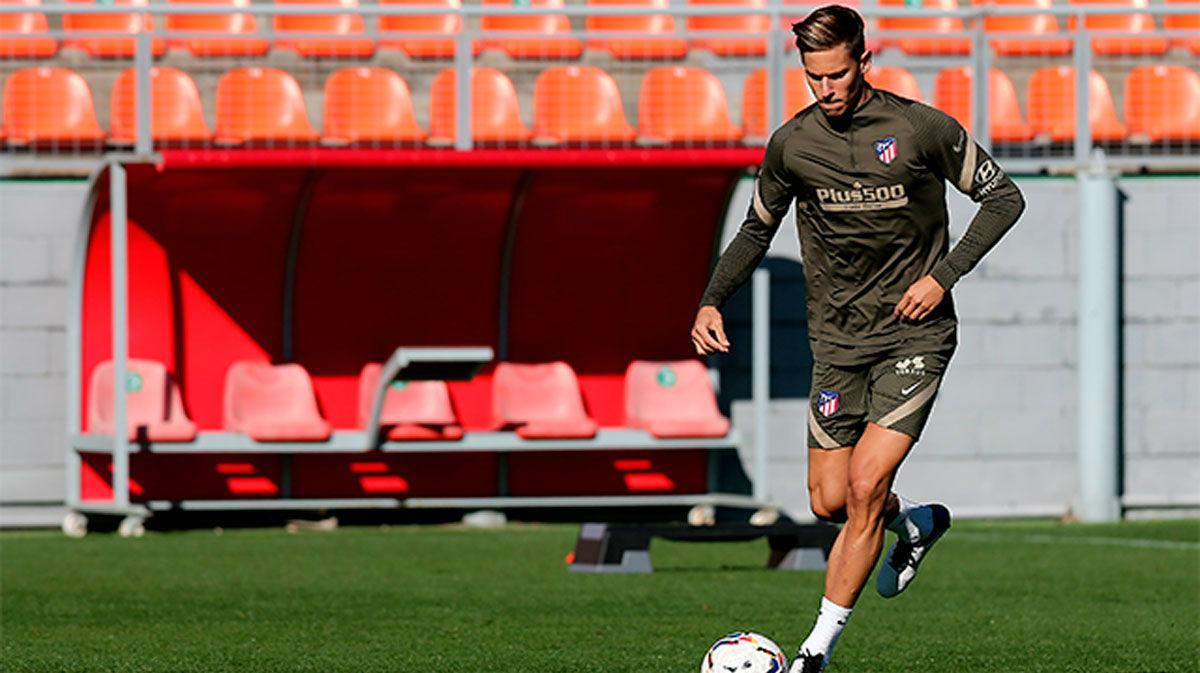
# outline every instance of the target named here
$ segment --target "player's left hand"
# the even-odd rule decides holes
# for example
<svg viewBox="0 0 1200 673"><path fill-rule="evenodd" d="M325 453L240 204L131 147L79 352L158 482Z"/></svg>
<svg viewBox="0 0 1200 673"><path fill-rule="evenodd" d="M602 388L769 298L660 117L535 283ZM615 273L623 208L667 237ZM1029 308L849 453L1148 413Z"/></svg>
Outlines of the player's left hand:
<svg viewBox="0 0 1200 673"><path fill-rule="evenodd" d="M895 309L894 314L902 320L914 322L918 322L928 316L943 300L945 291L939 283L929 274L910 285Z"/></svg>

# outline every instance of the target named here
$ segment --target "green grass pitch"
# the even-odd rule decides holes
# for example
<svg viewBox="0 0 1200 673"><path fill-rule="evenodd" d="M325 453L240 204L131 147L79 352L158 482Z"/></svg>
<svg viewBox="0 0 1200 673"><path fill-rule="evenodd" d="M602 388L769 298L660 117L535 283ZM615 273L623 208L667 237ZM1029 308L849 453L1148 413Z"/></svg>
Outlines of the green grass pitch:
<svg viewBox="0 0 1200 673"><path fill-rule="evenodd" d="M133 541L102 534L75 541L47 531L0 534L0 670L61 672L144 671L481 672L693 672L709 644L727 631L750 628L776 639L790 656L812 623L821 593L822 573L765 571L766 543L700 544L653 542L653 575L588 575L567 573L563 558L573 547L576 526L515 525L495 532L445 527L344 528L332 533L251 530L154 533ZM887 602L867 589L838 647L830 672L1200 671L1200 521L1177 521L1094 526L1048 523L957 523L922 568L921 576L906 594Z"/></svg>

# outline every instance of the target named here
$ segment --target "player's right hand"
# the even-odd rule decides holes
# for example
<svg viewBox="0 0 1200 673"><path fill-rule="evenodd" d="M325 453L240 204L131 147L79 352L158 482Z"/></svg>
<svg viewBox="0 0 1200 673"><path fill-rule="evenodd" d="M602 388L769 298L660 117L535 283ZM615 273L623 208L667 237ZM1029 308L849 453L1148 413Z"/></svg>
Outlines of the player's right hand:
<svg viewBox="0 0 1200 673"><path fill-rule="evenodd" d="M729 353L730 344L724 332L722 316L716 306L702 306L698 312L691 334L693 343L699 355L708 355L716 352Z"/></svg>

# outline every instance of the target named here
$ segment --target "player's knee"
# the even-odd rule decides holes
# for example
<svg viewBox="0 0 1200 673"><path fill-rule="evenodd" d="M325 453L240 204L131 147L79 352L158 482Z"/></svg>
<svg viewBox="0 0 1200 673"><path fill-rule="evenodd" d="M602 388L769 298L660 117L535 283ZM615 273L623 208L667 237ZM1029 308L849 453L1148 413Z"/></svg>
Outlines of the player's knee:
<svg viewBox="0 0 1200 673"><path fill-rule="evenodd" d="M846 519L846 506L844 490L834 493L822 488L810 486L809 490L811 511L818 519L831 523L844 523Z"/></svg>
<svg viewBox="0 0 1200 673"><path fill-rule="evenodd" d="M849 484L848 505L852 510L868 512L882 510L889 489L887 481L873 476L864 476L860 477L852 477Z"/></svg>

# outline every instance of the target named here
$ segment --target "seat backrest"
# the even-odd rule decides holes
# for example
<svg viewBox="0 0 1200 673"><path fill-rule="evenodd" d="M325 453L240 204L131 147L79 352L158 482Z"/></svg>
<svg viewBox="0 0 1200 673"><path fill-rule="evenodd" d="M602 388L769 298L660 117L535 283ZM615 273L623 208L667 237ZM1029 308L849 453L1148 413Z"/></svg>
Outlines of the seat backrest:
<svg viewBox="0 0 1200 673"><path fill-rule="evenodd" d="M473 139L481 142L525 141L531 137L531 133L522 120L516 91L512 81L503 73L493 68L480 67L472 70L471 126ZM456 86L456 71L448 68L436 75L430 85L430 124L429 137L441 140L451 140L456 137L455 116Z"/></svg>
<svg viewBox="0 0 1200 673"><path fill-rule="evenodd" d="M879 17L879 28L883 30L893 30L932 31L948 33L955 33L964 30L964 25L961 19L953 17ZM958 10L959 6L957 0L927 0L918 6L927 9ZM906 0L879 0L879 4L884 7L905 6L911 4Z"/></svg>
<svg viewBox="0 0 1200 673"><path fill-rule="evenodd" d="M57 67L38 67L18 70L9 75L4 85L3 108L3 127L10 142L24 143L46 141L97 141L105 137L97 121L91 92L86 81L77 73L69 69Z"/></svg>
<svg viewBox="0 0 1200 673"><path fill-rule="evenodd" d="M362 15L348 13L333 15L276 15L274 23L275 30L285 32L327 33L337 35L349 35L363 33L365 24ZM276 5L337 6L349 8L359 7L358 0L274 0Z"/></svg>
<svg viewBox="0 0 1200 673"><path fill-rule="evenodd" d="M713 387L706 369L699 361L691 360L658 362L650 361L634 361L627 369L625 379L625 402L626 424L632 427L640 427L648 420L680 420L720 416Z"/></svg>
<svg viewBox="0 0 1200 673"><path fill-rule="evenodd" d="M675 29L674 18L668 14L657 14L653 15L617 16L590 16L585 19L585 26L587 31L616 31L653 34L672 33ZM620 7L669 8L671 0L587 0L587 5L593 7Z"/></svg>
<svg viewBox="0 0 1200 673"><path fill-rule="evenodd" d="M240 361L231 365L226 376L224 394L224 424L227 429L240 429L244 423L255 420L280 421L320 417L313 386L310 376L302 366L295 364L273 365L266 362Z"/></svg>
<svg viewBox="0 0 1200 673"><path fill-rule="evenodd" d="M1052 140L1061 140L1074 137L1075 125L1075 69L1069 66L1051 66L1038 69L1031 74L1027 86L1027 106L1029 121L1035 133L1049 136ZM1123 128L1117 118L1113 97L1106 81L1098 72L1092 70L1089 75L1089 117L1093 138L1103 140L1114 140L1123 134Z"/></svg>
<svg viewBox="0 0 1200 673"><path fill-rule="evenodd" d="M133 13L114 13L112 14L64 14L62 18L63 31L71 32L136 33L153 28L153 19L148 15ZM121 6L141 7L148 5L148 0L115 0L110 4ZM96 0L65 0L69 4L94 5Z"/></svg>
<svg viewBox="0 0 1200 673"><path fill-rule="evenodd" d="M177 141L202 141L210 139L212 134L204 118L198 88L190 76L177 68L155 67L151 69L151 135L154 140ZM114 84L110 100L110 111L111 137L118 142L132 142L136 136L136 72L131 68L121 72Z"/></svg>
<svg viewBox="0 0 1200 673"><path fill-rule="evenodd" d="M1004 141L1022 141L1032 138L1032 131L1024 121L1014 85L1005 72L993 67L989 72L989 125L993 140ZM968 132L972 134L972 70L964 66L943 69L936 77L934 97L935 106L956 119Z"/></svg>
<svg viewBox="0 0 1200 673"><path fill-rule="evenodd" d="M482 30L509 31L521 31L545 34L569 33L571 29L570 22L566 15L560 14L547 14L543 15L509 16L485 16L481 18L481 26ZM526 5L534 7L561 8L565 5L563 0L533 0ZM483 0L482 5L487 6L514 6L512 0ZM513 36L513 39L523 39L519 36Z"/></svg>
<svg viewBox="0 0 1200 673"><path fill-rule="evenodd" d="M310 125L300 86L290 74L277 68L236 68L222 75L217 84L216 97L216 135L220 142L242 142L254 140L289 140L308 141L316 139L317 135Z"/></svg>
<svg viewBox="0 0 1200 673"><path fill-rule="evenodd" d="M765 138L772 131L768 127L768 102L767 73L765 68L758 68L750 73L744 82L742 96L743 135L753 138ZM787 68L785 73L783 109L781 121L785 121L802 109L813 103L814 99L803 68Z"/></svg>
<svg viewBox="0 0 1200 673"><path fill-rule="evenodd" d="M0 14L0 33L11 34L34 34L48 32L48 23L45 14L40 12L15 13ZM0 0L0 5L22 5L32 7L40 6L41 0Z"/></svg>
<svg viewBox="0 0 1200 673"><path fill-rule="evenodd" d="M730 120L724 88L716 77L706 69L694 67L664 66L649 70L642 81L639 100L639 134L648 139L665 142L688 141L729 141L738 139L741 133Z"/></svg>
<svg viewBox="0 0 1200 673"><path fill-rule="evenodd" d="M1168 30L1200 30L1200 14L1169 14L1164 17L1164 28ZM1200 0L1166 0L1166 4L1171 5L1196 5L1200 4ZM1192 39L1196 39L1194 35Z"/></svg>
<svg viewBox="0 0 1200 673"><path fill-rule="evenodd" d="M914 75L906 69L899 67L877 66L873 65L865 77L872 86L915 101L923 101L923 94Z"/></svg>
<svg viewBox="0 0 1200 673"><path fill-rule="evenodd" d="M324 134L327 139L345 142L354 142L372 140L410 141L422 140L425 134L417 123L409 89L405 81L393 70L376 67L354 67L339 69L326 79L324 101Z"/></svg>
<svg viewBox="0 0 1200 673"><path fill-rule="evenodd" d="M166 16L167 31L190 32L209 32L221 35L232 35L254 33L257 26L255 17L247 13L232 12L217 14L174 14ZM233 9L250 6L250 0L167 0L170 5L227 5Z"/></svg>
<svg viewBox="0 0 1200 673"><path fill-rule="evenodd" d="M1146 136L1151 140L1200 140L1200 74L1187 66L1177 65L1147 65L1133 68L1126 77L1124 94L1126 119L1130 134Z"/></svg>
<svg viewBox="0 0 1200 673"><path fill-rule="evenodd" d="M384 400L380 421L382 425L413 424L438 425L452 425L458 422L452 406L447 386L444 381L398 381L390 384ZM382 364L369 362L361 371L359 381L359 426L364 427L369 423L372 406L382 369Z"/></svg>
<svg viewBox="0 0 1200 673"><path fill-rule="evenodd" d="M1095 30L1138 32L1151 32L1155 30L1155 23L1152 15L1145 13L1132 13L1128 14L1096 14L1087 16L1084 23L1086 29ZM1070 5L1095 6L1127 6L1132 10L1148 7L1148 0L1069 0ZM1076 21L1072 16L1068 21L1068 27L1073 29Z"/></svg>
<svg viewBox="0 0 1200 673"><path fill-rule="evenodd" d="M433 15L384 15L379 17L379 31L386 31L426 32L436 34L455 34L461 30L461 18L454 14ZM380 0L379 5L412 6L423 6L451 8L458 9L461 5L460 0Z"/></svg>
<svg viewBox="0 0 1200 673"><path fill-rule="evenodd" d="M989 16L984 19L985 30L991 32L1002 32L1040 34L1050 34L1059 32L1059 26L1057 18L1052 14L1038 14L995 16ZM1053 7L1053 0L988 0L988 4L992 6L1009 8L1014 7L1027 7L1040 9Z"/></svg>
<svg viewBox="0 0 1200 673"><path fill-rule="evenodd" d="M632 140L636 134L626 119L619 89L614 79L606 72L598 68L585 66L549 67L538 76L534 89L534 136L565 142L592 141L624 142Z"/></svg>
<svg viewBox="0 0 1200 673"><path fill-rule="evenodd" d="M734 13L729 15L699 16L690 16L687 20L687 26L689 30L700 31L735 31L753 33L763 33L771 30L770 17L764 14L737 14L735 9L739 6L757 8L766 7L766 0L688 0L688 4L697 6L710 5L730 6Z"/></svg>
<svg viewBox="0 0 1200 673"><path fill-rule="evenodd" d="M135 429L139 426L160 424L166 421L190 423L183 406L179 387L170 377L163 363L151 360L132 358L127 360L126 386L127 419L129 427ZM114 383L114 364L112 360L105 360L97 365L93 370L89 383L88 408L88 429L92 432L112 432L115 424Z"/></svg>
<svg viewBox="0 0 1200 673"><path fill-rule="evenodd" d="M539 364L523 364L504 362L497 365L493 379L493 410L496 421L505 425L533 422L587 418L576 373L567 363L559 361Z"/></svg>

